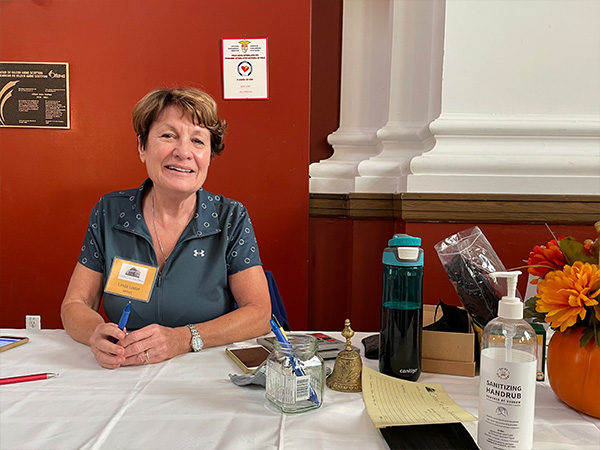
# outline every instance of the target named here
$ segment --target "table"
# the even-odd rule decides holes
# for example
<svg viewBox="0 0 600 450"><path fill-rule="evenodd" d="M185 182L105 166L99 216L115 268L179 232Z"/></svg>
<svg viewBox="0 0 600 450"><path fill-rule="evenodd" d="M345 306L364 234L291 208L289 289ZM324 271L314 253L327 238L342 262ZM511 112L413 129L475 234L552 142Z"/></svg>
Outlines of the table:
<svg viewBox="0 0 600 450"><path fill-rule="evenodd" d="M262 387L238 387L229 380L228 373L242 373L221 346L179 356L163 363L109 370L99 367L88 347L74 341L62 330L0 330L3 335L28 336L31 342L0 354L0 377L58 371L61 376L53 379L0 386L0 450L49 449L185 449L254 450L333 449L384 450L388 447L378 430L374 428L365 410L361 393L341 393L325 388L323 407L316 410L296 415L281 414L268 404ZM581 414L562 403L546 383L537 383L534 449L600 449L600 420ZM478 378L423 373L419 382L441 383L453 400L475 416L478 411ZM369 333L356 333L352 343L361 348L360 340ZM476 437L476 421L464 425ZM365 360L367 366L377 369L377 361ZM340 333L328 333L339 338ZM326 363L333 367L333 360Z"/></svg>

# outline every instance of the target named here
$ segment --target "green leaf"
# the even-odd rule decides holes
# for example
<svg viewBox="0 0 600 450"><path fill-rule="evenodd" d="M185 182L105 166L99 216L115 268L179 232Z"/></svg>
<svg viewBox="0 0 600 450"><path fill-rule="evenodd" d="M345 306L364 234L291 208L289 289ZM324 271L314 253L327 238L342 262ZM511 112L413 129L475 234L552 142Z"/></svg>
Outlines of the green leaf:
<svg viewBox="0 0 600 450"><path fill-rule="evenodd" d="M591 341L592 337L594 338L595 344L598 347L600 347L600 329L595 329L591 327L587 328L586 328L580 340L580 347L584 347L586 345Z"/></svg>
<svg viewBox="0 0 600 450"><path fill-rule="evenodd" d="M587 328L583 334L580 340L580 347L584 347L591 339L595 334L593 329L591 328ZM596 334L595 338L597 346L598 344L598 338L599 338Z"/></svg>
<svg viewBox="0 0 600 450"><path fill-rule="evenodd" d="M523 318L533 318L535 322L544 322L545 314L540 312L536 311L536 303L539 298L535 296L528 299L525 303L525 307L523 313Z"/></svg>
<svg viewBox="0 0 600 450"><path fill-rule="evenodd" d="M590 263L592 264L597 263L597 260L585 252L584 245L573 237L569 236L560 240L559 243L560 248L570 266L576 261L581 261L585 263Z"/></svg>

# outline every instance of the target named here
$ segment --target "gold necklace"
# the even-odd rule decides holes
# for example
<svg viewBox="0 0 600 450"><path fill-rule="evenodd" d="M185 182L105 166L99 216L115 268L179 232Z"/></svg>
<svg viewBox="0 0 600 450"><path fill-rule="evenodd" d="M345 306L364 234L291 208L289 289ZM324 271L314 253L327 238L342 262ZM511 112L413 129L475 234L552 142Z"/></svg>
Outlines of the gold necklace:
<svg viewBox="0 0 600 450"><path fill-rule="evenodd" d="M167 255L165 253L159 234L157 230L155 216L155 194L153 190L152 195L151 209L154 229L161 252L165 262L170 255L172 251ZM194 207L186 224L190 222L194 214L196 207L194 202Z"/></svg>

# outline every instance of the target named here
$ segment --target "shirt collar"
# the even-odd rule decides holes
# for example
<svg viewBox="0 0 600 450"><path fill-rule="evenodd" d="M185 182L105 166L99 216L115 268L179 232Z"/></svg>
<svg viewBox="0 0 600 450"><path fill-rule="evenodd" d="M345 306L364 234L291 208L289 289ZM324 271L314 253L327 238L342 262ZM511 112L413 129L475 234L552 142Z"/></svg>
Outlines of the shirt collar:
<svg viewBox="0 0 600 450"><path fill-rule="evenodd" d="M196 212L191 220L191 225L184 230L183 237L199 237L216 234L221 232L219 217L215 204L221 199L221 195L215 195L205 190L201 187L196 193ZM153 185L152 179L147 178L138 189L133 190L129 198L132 207L121 214L117 224L117 228L144 235L150 234L147 225L143 219L143 209L142 202L145 194Z"/></svg>

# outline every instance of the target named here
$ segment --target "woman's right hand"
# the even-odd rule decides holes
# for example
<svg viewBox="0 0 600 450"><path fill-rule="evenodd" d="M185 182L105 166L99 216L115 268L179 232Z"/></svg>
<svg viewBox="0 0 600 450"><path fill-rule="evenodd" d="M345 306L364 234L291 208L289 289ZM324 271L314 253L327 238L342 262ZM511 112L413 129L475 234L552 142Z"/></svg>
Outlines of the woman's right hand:
<svg viewBox="0 0 600 450"><path fill-rule="evenodd" d="M77 262L61 307L61 317L65 331L75 340L84 344L89 345L95 358L102 367L113 369L121 366L125 360L123 347L119 342L113 343L109 338L114 338L118 341L124 338L126 333L118 328L115 323L106 323L104 318L98 313L103 289L103 274L92 270Z"/></svg>
<svg viewBox="0 0 600 450"><path fill-rule="evenodd" d="M125 331L119 329L117 325L113 323L99 323L90 338L89 342L91 350L99 364L103 367L109 369L114 369L120 367L125 361L125 349L120 345L119 341L126 336ZM111 338L114 338L117 342L113 343Z"/></svg>

